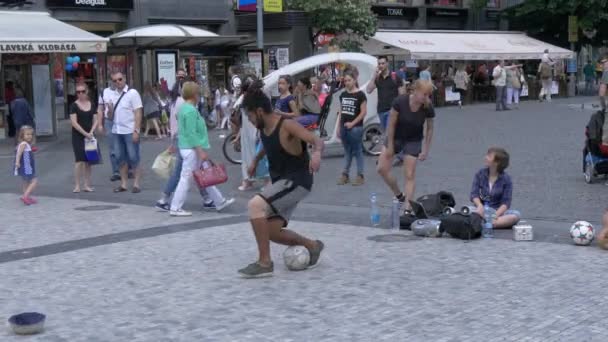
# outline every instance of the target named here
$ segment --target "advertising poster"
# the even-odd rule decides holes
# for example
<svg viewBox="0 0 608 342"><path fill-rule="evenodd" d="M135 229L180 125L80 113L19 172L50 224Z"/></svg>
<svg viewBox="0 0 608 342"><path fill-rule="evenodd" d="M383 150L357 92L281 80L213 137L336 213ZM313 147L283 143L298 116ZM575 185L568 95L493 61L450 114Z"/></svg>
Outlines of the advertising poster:
<svg viewBox="0 0 608 342"><path fill-rule="evenodd" d="M64 105L64 72L65 68L64 63L64 59L62 54L54 54L53 78L54 82L55 104L58 105Z"/></svg>
<svg viewBox="0 0 608 342"><path fill-rule="evenodd" d="M247 54L248 59L248 63L255 69L256 75L257 77L262 78L263 76L263 56L262 51L249 51Z"/></svg>
<svg viewBox="0 0 608 342"><path fill-rule="evenodd" d="M44 136L53 135L53 120L52 95L50 80L50 74L49 65L32 65L32 75L33 105L36 127L36 136Z"/></svg>
<svg viewBox="0 0 608 342"><path fill-rule="evenodd" d="M279 69L277 58L277 48L273 47L268 49L268 73L271 73Z"/></svg>
<svg viewBox="0 0 608 342"><path fill-rule="evenodd" d="M166 82L168 89L172 89L176 81L177 57L174 52L165 52L163 53L157 53L156 57L157 61L157 70L158 80L162 85Z"/></svg>
<svg viewBox="0 0 608 342"><path fill-rule="evenodd" d="M290 63L289 60L289 48L283 47L281 48L277 48L276 51L277 58L276 56L278 67L279 69L286 66Z"/></svg>

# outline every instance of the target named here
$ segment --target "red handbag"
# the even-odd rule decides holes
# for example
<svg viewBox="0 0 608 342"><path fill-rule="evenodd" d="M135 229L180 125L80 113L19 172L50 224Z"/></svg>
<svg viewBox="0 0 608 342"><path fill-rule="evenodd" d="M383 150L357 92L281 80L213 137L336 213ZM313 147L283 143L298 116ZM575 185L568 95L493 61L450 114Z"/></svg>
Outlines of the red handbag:
<svg viewBox="0 0 608 342"><path fill-rule="evenodd" d="M203 162L198 170L193 171L194 178L199 188L203 189L212 186L225 183L227 182L228 178L224 164L220 163L216 164L211 161L207 161L211 166L205 168Z"/></svg>

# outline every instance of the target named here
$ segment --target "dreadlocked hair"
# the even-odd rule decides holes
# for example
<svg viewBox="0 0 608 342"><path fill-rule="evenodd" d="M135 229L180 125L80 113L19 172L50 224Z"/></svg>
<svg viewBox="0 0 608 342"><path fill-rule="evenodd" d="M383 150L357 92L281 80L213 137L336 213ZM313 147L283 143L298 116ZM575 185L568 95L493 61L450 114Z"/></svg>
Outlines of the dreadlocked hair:
<svg viewBox="0 0 608 342"><path fill-rule="evenodd" d="M260 80L256 80L251 83L247 88L243 101L243 107L248 111L254 111L260 108L267 114L272 113L272 107L271 102L267 95L263 92L264 83Z"/></svg>

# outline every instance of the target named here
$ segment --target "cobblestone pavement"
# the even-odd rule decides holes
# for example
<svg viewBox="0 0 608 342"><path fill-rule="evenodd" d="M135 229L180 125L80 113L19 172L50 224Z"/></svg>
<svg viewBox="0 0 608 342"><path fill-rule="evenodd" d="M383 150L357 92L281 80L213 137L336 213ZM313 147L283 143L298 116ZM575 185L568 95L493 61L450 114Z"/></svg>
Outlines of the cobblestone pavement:
<svg viewBox="0 0 608 342"><path fill-rule="evenodd" d="M200 200L193 190L185 208L196 211L192 218L170 218L152 208L163 182L147 171L141 194L112 194L107 164L94 169L95 194L71 194L72 154L68 136L51 143L41 143L36 162L40 176L40 204L28 208L20 205L12 177L0 184L0 275L0 319L5 321L11 314L31 310L48 314L48 331L30 341L371 341L604 341L608 331L604 318L607 297L602 295L608 274L602 259L607 253L594 247L574 247L566 234L571 223L582 218L597 224L608 199L603 183L588 185L583 182L581 168L583 130L590 114L589 99L559 100L551 104L523 103L520 110L496 113L490 105L439 109L431 158L419 166L417 194L446 190L454 192L459 206L466 204L470 183L489 145L503 145L512 153L510 173L515 182L514 204L535 227L536 243L510 242L510 231L496 232L499 239L465 242L449 239L417 239L404 234L381 243L368 238L392 233L383 229L364 227L368 222L368 193L378 192L383 203L390 204L390 193L373 172L374 158L366 157L367 184L360 188L334 186L343 161L326 157L312 193L296 211L294 228L324 241L328 247L319 269L303 272L287 272L281 260L282 247L273 246L275 278L250 282L237 277L236 270L255 259L255 243L246 218L246 202L254 192L237 192L240 167L228 165L230 181L221 187L227 196L237 196L237 203L221 214L199 212ZM164 143L145 141L141 152L147 170ZM220 131L212 131L213 157L222 161ZM10 170L11 154L0 149L0 169ZM22 341L5 330L0 329L0 341Z"/></svg>
<svg viewBox="0 0 608 342"><path fill-rule="evenodd" d="M404 235L396 242L377 242L369 237L391 234L388 230L343 225L294 222L293 229L325 241L327 248L318 269L292 273L284 267L281 255L283 247L272 245L276 276L262 280L247 280L237 277L236 270L255 259L256 254L253 236L247 223L218 226L128 241L19 261L0 263L1 318L6 319L11 314L28 310L44 312L48 317L47 332L28 341L368 341L604 341L608 330L603 318L608 298L602 294L608 275L604 262L596 262L606 254L597 248L535 242L531 243L500 240L479 240L468 243L451 239L418 239ZM0 330L0 341L22 341L5 330Z"/></svg>

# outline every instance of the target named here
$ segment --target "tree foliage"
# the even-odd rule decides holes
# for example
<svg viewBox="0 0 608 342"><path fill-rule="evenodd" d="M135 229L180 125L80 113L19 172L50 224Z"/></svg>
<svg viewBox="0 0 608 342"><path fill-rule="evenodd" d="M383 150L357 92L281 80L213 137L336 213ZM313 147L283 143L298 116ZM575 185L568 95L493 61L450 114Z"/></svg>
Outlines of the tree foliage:
<svg viewBox="0 0 608 342"><path fill-rule="evenodd" d="M532 35L544 37L546 39L556 42L567 42L568 26L568 16L573 15L578 16L578 25L580 30L589 29L596 29L598 32L593 41L600 42L607 38L608 18L608 0L526 0L523 4L512 9L509 14L513 26L519 29L524 29ZM582 34L579 38L584 39Z"/></svg>
<svg viewBox="0 0 608 342"><path fill-rule="evenodd" d="M287 0L288 8L307 12L312 24L316 31L312 39L321 33L332 33L340 36L331 43L337 45L348 51L356 51L360 50L360 38L368 39L375 34L377 25L377 19L375 14L371 10L371 0Z"/></svg>

